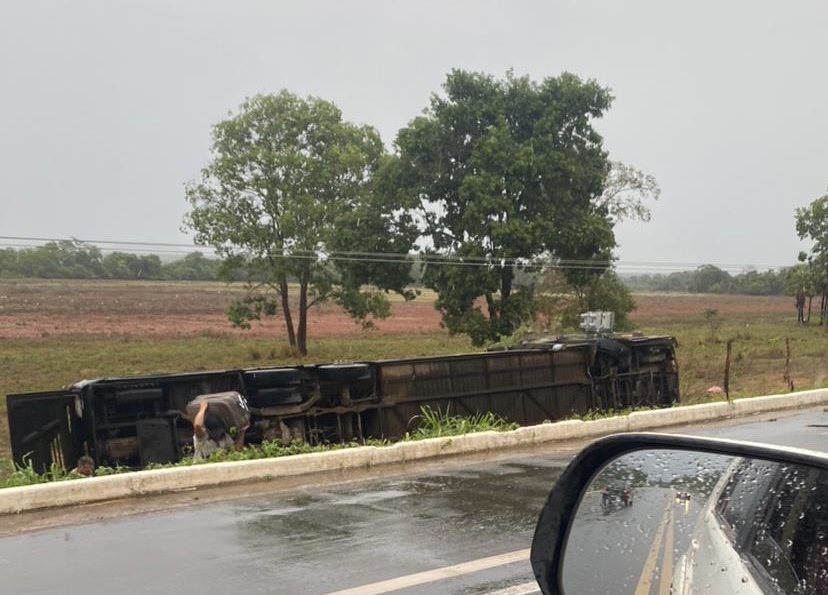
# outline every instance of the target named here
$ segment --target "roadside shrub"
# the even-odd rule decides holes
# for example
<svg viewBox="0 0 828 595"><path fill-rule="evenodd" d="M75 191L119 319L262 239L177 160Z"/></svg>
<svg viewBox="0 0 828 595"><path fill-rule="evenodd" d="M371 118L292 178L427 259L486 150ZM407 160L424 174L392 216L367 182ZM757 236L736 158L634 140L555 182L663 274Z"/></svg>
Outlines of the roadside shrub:
<svg viewBox="0 0 828 595"><path fill-rule="evenodd" d="M480 412L470 416L450 415L448 406L445 411L438 409L434 410L427 406L420 409L420 415L416 416L410 420L409 424L418 423L417 428L412 432L406 433L404 440L415 440L447 436L454 436L483 431L509 431L520 427L517 423L507 421L492 412Z"/></svg>

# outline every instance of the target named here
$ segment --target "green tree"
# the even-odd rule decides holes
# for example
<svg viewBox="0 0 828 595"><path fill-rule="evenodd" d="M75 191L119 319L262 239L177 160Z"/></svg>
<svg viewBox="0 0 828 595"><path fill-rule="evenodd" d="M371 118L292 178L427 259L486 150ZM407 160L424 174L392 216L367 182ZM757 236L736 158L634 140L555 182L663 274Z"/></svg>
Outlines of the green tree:
<svg viewBox="0 0 828 595"><path fill-rule="evenodd" d="M73 278L78 279L103 277L102 256L100 250L95 247L76 240L62 240L54 242L49 242L42 246L22 249L18 254L17 265L22 276L36 278Z"/></svg>
<svg viewBox="0 0 828 595"><path fill-rule="evenodd" d="M799 260L808 264L807 280L814 291L814 295L821 295L820 324L824 323L828 314L828 193L811 202L808 207L796 208L795 213L796 230L800 240L810 240L812 244L810 251L799 253Z"/></svg>
<svg viewBox="0 0 828 595"><path fill-rule="evenodd" d="M607 270L602 275L592 278L585 286L577 288L575 306L567 312L564 321L567 326L576 327L580 321L579 314L584 312L597 311L607 311L615 313L615 330L629 330L631 325L627 314L635 308L635 302L629 290L621 281L613 270Z"/></svg>
<svg viewBox="0 0 828 595"><path fill-rule="evenodd" d="M438 292L437 307L442 311L444 323L451 332L467 333L476 345L510 335L534 310L533 286L514 283L519 272L538 272L542 261L567 262L601 261L597 274L607 269L615 242L610 214L612 200L600 201L611 166L592 122L609 108L612 97L607 89L568 73L538 82L508 73L504 81L483 74L454 70L446 78L443 95L433 95L426 111L398 133L396 141L397 153L384 172L384 189L407 207L421 227L425 249L423 282ZM566 275L574 285L585 285L596 273L579 267L566 267Z"/></svg>
<svg viewBox="0 0 828 595"><path fill-rule="evenodd" d="M578 332L581 321L580 314L592 311L609 311L615 314L614 330L629 330L631 326L628 314L635 306L635 302L629 289L612 269L607 270L589 280L586 285L575 287L568 283L560 269L554 269L543 274L540 281L536 298L537 320L542 326L539 330L544 333L557 333Z"/></svg>
<svg viewBox="0 0 828 595"><path fill-rule="evenodd" d="M162 267L160 259L157 255L139 255L115 251L105 256L102 261L102 265L103 271L106 277L114 279L160 279Z"/></svg>
<svg viewBox="0 0 828 595"><path fill-rule="evenodd" d="M167 264L163 266L163 274L165 278L180 280L215 280L217 276L218 263L215 260L206 258L201 252L191 252L184 257Z"/></svg>
<svg viewBox="0 0 828 595"><path fill-rule="evenodd" d="M284 90L277 95L259 95L245 100L237 113L213 127L212 160L202 171L201 180L187 185L186 194L192 208L184 224L195 232L196 244L212 246L222 261L223 274L243 274L250 292L227 312L233 323L246 328L252 320L281 312L290 346L303 355L307 353L308 309L321 302L335 299L355 317L364 321L370 316L386 316L390 310L384 290L400 291L410 298L403 285L411 265L399 259L384 263L353 255L376 248L379 252L390 246L404 256L405 239L397 240L396 229L371 192L371 180L385 153L381 140L374 128L343 122L340 110L332 103L312 97L302 99Z"/></svg>
<svg viewBox="0 0 828 595"><path fill-rule="evenodd" d="M7 248L5 249L0 249L0 278L12 277L16 277L20 275L18 264L18 252L13 248Z"/></svg>
<svg viewBox="0 0 828 595"><path fill-rule="evenodd" d="M729 289L732 279L728 272L708 263L697 268L693 275L694 278L692 290L699 293L726 293Z"/></svg>

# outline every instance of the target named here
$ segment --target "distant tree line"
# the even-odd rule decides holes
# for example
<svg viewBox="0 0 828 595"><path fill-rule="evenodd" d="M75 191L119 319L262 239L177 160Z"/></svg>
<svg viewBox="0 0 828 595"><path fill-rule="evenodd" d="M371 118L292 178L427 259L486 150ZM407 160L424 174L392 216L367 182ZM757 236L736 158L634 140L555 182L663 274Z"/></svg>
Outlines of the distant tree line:
<svg viewBox="0 0 828 595"><path fill-rule="evenodd" d="M713 265L708 264L691 271L683 271L664 274L648 274L624 276L620 279L632 291L660 291L702 293L756 295L764 296L777 295L794 295L802 282L802 265L762 272L753 270L733 275Z"/></svg>
<svg viewBox="0 0 828 595"><path fill-rule="evenodd" d="M97 247L75 240L48 242L42 246L15 249L9 248L0 250L0 278L84 279L155 280L217 280L217 261L208 258L198 251L171 262L165 264L157 254L139 255L122 252L112 252L105 255Z"/></svg>
<svg viewBox="0 0 828 595"><path fill-rule="evenodd" d="M155 254L139 255L117 251L104 254L95 246L74 240L48 242L42 246L15 249L9 248L0 250L0 278L86 279L151 280L194 280L207 281L218 280L220 261L206 257L203 253L195 251L173 261L165 263ZM810 288L802 281L806 264L766 272L750 271L733 275L709 263L691 271L619 276L620 283L630 290L755 295L792 295L801 287ZM422 283L421 272L421 257L413 255L411 270L411 286L418 286ZM523 286L531 284L534 280L523 278L518 283Z"/></svg>

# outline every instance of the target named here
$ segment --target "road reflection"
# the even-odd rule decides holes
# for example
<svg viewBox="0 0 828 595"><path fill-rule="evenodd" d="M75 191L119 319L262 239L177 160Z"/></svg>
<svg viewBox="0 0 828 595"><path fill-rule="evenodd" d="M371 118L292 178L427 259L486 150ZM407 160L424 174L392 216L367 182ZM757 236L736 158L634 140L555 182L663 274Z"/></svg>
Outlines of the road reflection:
<svg viewBox="0 0 828 595"><path fill-rule="evenodd" d="M601 503L601 492L593 491L586 494L579 508L565 555L563 579L568 592L629 594L633 595L668 594L676 560L690 547L694 527L701 512L700 499L680 500L676 498L676 489L668 487L642 487L635 490L635 500L631 506L604 507Z"/></svg>

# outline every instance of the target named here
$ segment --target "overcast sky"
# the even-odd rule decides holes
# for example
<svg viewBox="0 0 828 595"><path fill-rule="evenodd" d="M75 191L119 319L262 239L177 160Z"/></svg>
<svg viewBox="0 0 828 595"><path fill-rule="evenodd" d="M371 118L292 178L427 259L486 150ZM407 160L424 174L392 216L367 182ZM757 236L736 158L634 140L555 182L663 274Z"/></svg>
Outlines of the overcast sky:
<svg viewBox="0 0 828 595"><path fill-rule="evenodd" d="M285 90L333 101L349 121L374 125L390 148L398 130L421 112L452 68L480 71L502 78L508 69L536 80L568 71L610 88L616 100L606 116L596 123L611 157L655 176L663 190L649 223L629 222L617 226L619 270L656 272L679 265L713 264L734 271L793 265L802 245L795 235L794 211L826 193L828 179L828 1L806 1L522 0L313 1L241 0L55 0L0 0L0 238L0 245L16 244L9 237L21 237L192 244L179 227L188 207L182 188L209 159L210 128L251 95Z"/></svg>

